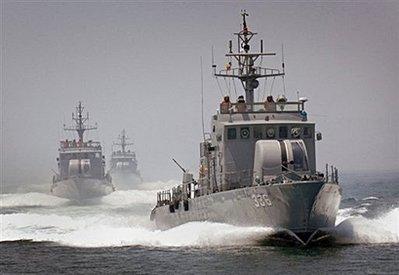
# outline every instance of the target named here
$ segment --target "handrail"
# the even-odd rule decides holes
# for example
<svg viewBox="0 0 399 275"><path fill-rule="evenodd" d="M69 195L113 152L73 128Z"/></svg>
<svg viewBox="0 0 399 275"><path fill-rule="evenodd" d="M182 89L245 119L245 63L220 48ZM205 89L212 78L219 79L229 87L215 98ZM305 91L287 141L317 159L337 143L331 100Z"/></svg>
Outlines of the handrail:
<svg viewBox="0 0 399 275"><path fill-rule="evenodd" d="M220 105L220 112L223 114L247 113L299 113L303 111L304 107L302 102L260 102L250 103L240 102L232 103L230 102L228 106L223 101Z"/></svg>
<svg viewBox="0 0 399 275"><path fill-rule="evenodd" d="M330 168L331 172L329 175L329 166L330 165L326 164L325 171L325 181L328 182L330 181L334 183L339 183L339 179L338 170L337 168L331 165Z"/></svg>
<svg viewBox="0 0 399 275"><path fill-rule="evenodd" d="M272 184L277 183L285 183L278 177L282 177L291 181L303 180L307 181L312 180L323 180L326 182L332 182L338 184L338 169L332 166L331 167L331 175L328 174L328 165L326 165L326 174L324 175L319 172L314 173L316 174L311 174L310 171L302 171L305 173L303 174L288 168L287 166L281 165L281 167L286 169L287 171L274 175L272 182ZM180 201L183 199L187 199L187 197L184 197L184 189L187 183L184 184L182 183L169 190L165 190L157 192L157 205L165 205L174 202ZM225 172L225 179L232 189L237 187L233 185L237 182L235 181L231 181L232 178L236 177L240 182L239 186L243 187L250 186L257 183L253 182L254 171L250 169L246 169L238 171L230 172ZM204 195L209 194L207 188L204 186L199 186L194 192L200 196ZM289 173L296 175L299 179L290 178L288 175ZM263 179L261 184L259 181L259 185L271 184L268 182L263 182ZM192 182L188 183L191 184ZM243 183L250 183L246 184Z"/></svg>
<svg viewBox="0 0 399 275"><path fill-rule="evenodd" d="M255 76L268 75L277 75L282 73L281 70L273 68L265 68L258 66L254 66L252 67L253 71L253 75ZM219 73L226 77L233 76L237 76L246 75L243 71L243 69L242 68L238 68L234 67L236 68L224 69L220 70Z"/></svg>

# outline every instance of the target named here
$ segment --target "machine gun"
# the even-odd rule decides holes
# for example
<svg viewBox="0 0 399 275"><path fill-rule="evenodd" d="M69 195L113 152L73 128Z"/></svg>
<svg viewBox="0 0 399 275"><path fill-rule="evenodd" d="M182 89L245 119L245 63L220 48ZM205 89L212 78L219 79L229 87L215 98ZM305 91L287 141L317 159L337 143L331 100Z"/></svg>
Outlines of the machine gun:
<svg viewBox="0 0 399 275"><path fill-rule="evenodd" d="M188 169L183 168L174 158L172 158L173 162L183 171L183 174L182 185L181 185L184 204L184 207L187 212L188 208L188 204L187 199L189 198L193 198L195 195L195 187L198 183L193 179L193 174L189 173Z"/></svg>
<svg viewBox="0 0 399 275"><path fill-rule="evenodd" d="M187 169L185 169L173 158L172 157L173 162L184 172L182 173L187 173Z"/></svg>

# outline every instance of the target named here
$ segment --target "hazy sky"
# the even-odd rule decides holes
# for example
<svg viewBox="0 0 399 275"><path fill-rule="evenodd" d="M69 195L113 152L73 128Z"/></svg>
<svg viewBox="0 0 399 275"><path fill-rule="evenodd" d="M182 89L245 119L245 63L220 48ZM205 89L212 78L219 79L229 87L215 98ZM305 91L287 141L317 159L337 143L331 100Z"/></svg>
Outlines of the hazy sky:
<svg viewBox="0 0 399 275"><path fill-rule="evenodd" d="M70 124L70 117L76 103L81 99L90 113L92 122L98 122L99 130L89 134L89 138L100 139L109 157L112 142L124 127L134 141L140 168L145 180L163 180L180 178L180 172L170 160L173 156L192 171L197 171L201 133L200 80L200 56L203 57L206 126L221 99L219 90L211 73L211 48L213 44L217 64L221 67L226 62L223 55L227 50L227 42L240 27L240 9L245 8L249 13L248 26L265 40L265 48L279 52L283 42L287 69L286 85L288 98L296 99L296 91L309 98L307 109L310 119L317 122L317 129L323 133L323 140L317 144L318 164L334 163L343 171L372 170L399 170L399 54L399 1L389 1L330 3L304 2L261 3L251 2L188 3L79 1L71 2L51 1L4 1L2 5L2 103L2 149L3 180L6 186L30 183L50 185L51 169L56 169L58 140L72 137L61 130L63 123ZM276 84L273 94L281 93L281 85ZM278 57L270 60L270 65L281 63Z"/></svg>

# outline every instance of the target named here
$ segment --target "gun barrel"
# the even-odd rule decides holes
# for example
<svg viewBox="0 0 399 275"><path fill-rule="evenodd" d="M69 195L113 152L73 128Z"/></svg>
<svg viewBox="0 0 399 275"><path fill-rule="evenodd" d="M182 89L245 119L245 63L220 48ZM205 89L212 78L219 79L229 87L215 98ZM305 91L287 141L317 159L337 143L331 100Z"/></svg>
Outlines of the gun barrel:
<svg viewBox="0 0 399 275"><path fill-rule="evenodd" d="M177 166L185 173L186 173L186 169L184 169L173 157L172 159Z"/></svg>

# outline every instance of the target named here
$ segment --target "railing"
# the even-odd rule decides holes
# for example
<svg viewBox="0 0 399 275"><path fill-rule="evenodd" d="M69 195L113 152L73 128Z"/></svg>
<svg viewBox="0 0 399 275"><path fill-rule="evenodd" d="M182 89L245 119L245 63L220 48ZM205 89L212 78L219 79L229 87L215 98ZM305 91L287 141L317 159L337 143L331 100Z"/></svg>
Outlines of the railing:
<svg viewBox="0 0 399 275"><path fill-rule="evenodd" d="M166 191L161 191L157 193L157 205L160 206L169 204L171 202L171 198L172 194L171 195L171 190L164 190Z"/></svg>
<svg viewBox="0 0 399 275"><path fill-rule="evenodd" d="M68 140L64 141L60 141L60 150L64 151L68 151L70 150L72 151L78 149L78 150L85 149L99 150L101 149L101 145L100 142L95 142L91 141L87 142L71 141L66 141Z"/></svg>
<svg viewBox="0 0 399 275"><path fill-rule="evenodd" d="M223 103L220 104L220 112L223 114L246 113L296 113L300 112L304 109L303 102L257 102L252 104L248 103L230 103L230 105Z"/></svg>
<svg viewBox="0 0 399 275"><path fill-rule="evenodd" d="M252 75L255 76L263 76L267 75L269 76L278 75L282 73L279 69L269 68L264 68L257 66L253 66L252 69ZM232 68L228 69L220 70L219 74L221 74L228 77L229 76L238 76L247 75L247 73L244 69L240 68Z"/></svg>
<svg viewBox="0 0 399 275"><path fill-rule="evenodd" d="M187 185L194 183L195 187L193 192L195 197L206 195L211 193L258 185L283 184L288 182L307 181L315 181L313 180L328 182L338 184L338 169L332 166L326 165L326 169L325 174L318 172L311 174L310 171L294 171L285 166L281 166L286 169L286 171L275 175L271 177L266 181L262 179L256 179L253 181L254 176L253 171L249 169L233 172L226 172L224 184L220 187L220 186L213 190L208 190L206 186L204 186L206 179L199 180L200 184L194 182L196 181L185 184L181 184L169 190L161 191L157 193L157 206L169 205L178 203L191 197L191 194L187 192ZM331 169L331 173L329 173L329 168Z"/></svg>
<svg viewBox="0 0 399 275"><path fill-rule="evenodd" d="M114 151L112 154L113 157L135 157L135 153L133 152L126 152L118 151Z"/></svg>
<svg viewBox="0 0 399 275"><path fill-rule="evenodd" d="M327 163L325 169L325 180L326 182L330 182L337 183L338 185L339 179L338 169L331 165L330 167ZM330 174L329 171L329 167L330 169Z"/></svg>
<svg viewBox="0 0 399 275"><path fill-rule="evenodd" d="M171 189L158 192L157 195L157 204L158 206L167 205L178 203L181 201L186 200L191 197L191 189L189 193L188 191L189 191L187 187L193 183L194 182L189 182L191 183L181 184L176 186Z"/></svg>

